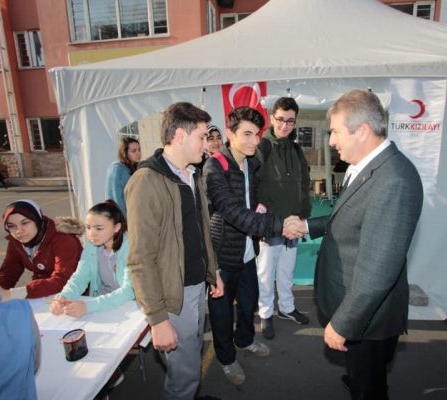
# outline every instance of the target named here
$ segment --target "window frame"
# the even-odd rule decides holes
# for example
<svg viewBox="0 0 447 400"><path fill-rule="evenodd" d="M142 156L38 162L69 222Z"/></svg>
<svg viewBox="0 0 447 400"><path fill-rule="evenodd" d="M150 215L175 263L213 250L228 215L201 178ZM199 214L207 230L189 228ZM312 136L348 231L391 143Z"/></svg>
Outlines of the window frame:
<svg viewBox="0 0 447 400"><path fill-rule="evenodd" d="M46 144L44 139L44 135L42 127L42 119L47 120L59 120L59 127L60 125L60 117L30 117L26 118L26 122L29 140L30 140L30 145L33 152L63 152L63 145L58 149L47 149ZM37 121L38 125L39 132L39 136L42 148L36 150L33 138L33 133L31 127L32 121ZM61 141L62 139L62 134L60 131Z"/></svg>
<svg viewBox="0 0 447 400"><path fill-rule="evenodd" d="M309 126L301 126L297 127L297 142L302 148L303 149L314 149L315 145L315 138L316 128L308 125ZM305 146L304 143L304 139L302 142L301 139L303 137L310 132L305 132L305 131L309 131L310 129L311 137L311 145L309 146Z"/></svg>
<svg viewBox="0 0 447 400"><path fill-rule="evenodd" d="M211 0L207 0L207 26L208 34L213 33L217 31L217 18L216 9L214 5Z"/></svg>
<svg viewBox="0 0 447 400"><path fill-rule="evenodd" d="M44 152L46 151L45 146L42 129L41 120L40 118L32 117L30 118L26 118L26 122L27 126L28 134L32 151L37 152ZM35 121L35 119L38 123L39 135L42 148L40 149L36 149L35 147L34 138L31 125L31 121Z"/></svg>
<svg viewBox="0 0 447 400"><path fill-rule="evenodd" d="M8 142L9 147L10 149L8 150L0 151L0 153L11 153L15 151L14 140L13 142L12 131L10 124L10 119L4 118L6 119L1 118L0 121L5 121L6 131L6 135Z"/></svg>
<svg viewBox="0 0 447 400"><path fill-rule="evenodd" d="M75 35L74 22L70 7L69 0L65 0L66 5L70 36L70 44L106 42L126 40L139 40L144 39L166 37L170 36L168 5L168 1L164 0L166 13L166 25L167 32L163 33L155 33L155 24L153 16L153 0L146 0L147 4L147 12L149 35L142 36L122 37L121 29L120 6L120 0L114 0L115 4L115 13L117 24L118 37L109 39L92 39L91 37L90 16L88 4L88 0L80 0L83 2L84 14L84 19L86 30L86 39L82 40L74 40Z"/></svg>
<svg viewBox="0 0 447 400"><path fill-rule="evenodd" d="M220 30L225 29L224 27L223 29L223 19L226 17L234 17L235 19L235 20L234 24L229 25L228 27L233 25L240 21L240 15L244 15L245 17L243 18L245 18L252 14L249 12L242 12L240 13L221 13L220 16Z"/></svg>
<svg viewBox="0 0 447 400"><path fill-rule="evenodd" d="M420 17L417 15L418 11L418 6L421 5L430 5L430 17L429 21L435 21L434 17L435 17L436 0L418 0L417 1L397 2L387 3L387 5L392 6L397 5L395 6L404 5L411 5L413 6L413 10L412 14L407 14L418 18L427 19L425 18ZM401 10L395 9L399 11Z"/></svg>
<svg viewBox="0 0 447 400"><path fill-rule="evenodd" d="M45 68L45 59L41 33L39 29L29 30L17 31L13 32L15 46L17 58L18 65L19 69L40 69ZM22 63L21 51L19 47L19 42L18 38L19 34L24 36L27 56L30 62L30 66L24 66ZM33 32L37 32L41 45L42 65L37 65L37 57L35 44L33 36Z"/></svg>

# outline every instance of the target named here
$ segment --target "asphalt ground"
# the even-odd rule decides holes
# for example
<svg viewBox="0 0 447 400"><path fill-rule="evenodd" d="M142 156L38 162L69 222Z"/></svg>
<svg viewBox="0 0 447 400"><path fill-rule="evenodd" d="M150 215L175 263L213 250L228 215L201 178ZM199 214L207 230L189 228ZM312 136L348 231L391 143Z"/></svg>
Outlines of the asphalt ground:
<svg viewBox="0 0 447 400"><path fill-rule="evenodd" d="M215 357L208 323L204 344L202 370L202 382L199 395L225 400L287 400L291 399L304 400L349 400L349 394L341 384L340 377L344 372L344 355L328 349L323 342L323 329L318 319L313 290L312 286L295 286L294 291L297 307L312 319L309 325L301 326L289 321L274 318L276 337L271 341L265 341L271 349L271 355L262 359L245 353L238 353L238 360L245 371L247 381L242 385L237 387L227 381L219 364ZM408 334L401 337L389 375L390 399L421 400L447 400L447 324L443 321L410 321ZM110 392L110 399L115 400L162 399L164 375L164 371L153 349L149 348L144 352L143 359L147 375L147 382L143 382L138 355L127 355L122 365L125 376L124 381ZM0 209L2 213L7 204L18 199L28 198L37 201L46 215L52 217L70 214L69 193L59 188L45 188L17 187L6 190L0 188ZM0 261L3 259L7 244L4 235L0 235ZM256 321L257 338L262 340L260 332L260 322L257 316ZM30 275L24 274L20 282L26 282Z"/></svg>

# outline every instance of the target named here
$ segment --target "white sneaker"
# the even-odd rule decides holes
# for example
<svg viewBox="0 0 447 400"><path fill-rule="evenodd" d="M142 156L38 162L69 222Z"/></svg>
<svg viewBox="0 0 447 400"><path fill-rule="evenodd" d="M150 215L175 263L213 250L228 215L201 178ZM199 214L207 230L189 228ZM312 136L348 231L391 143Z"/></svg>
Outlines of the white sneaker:
<svg viewBox="0 0 447 400"><path fill-rule="evenodd" d="M245 381L245 375L243 370L239 363L235 360L232 364L226 365L222 365L223 370L225 374L225 375L230 382L236 385L240 385L244 383Z"/></svg>
<svg viewBox="0 0 447 400"><path fill-rule="evenodd" d="M237 349L241 351L248 351L256 355L261 357L265 357L270 355L270 350L268 346L261 342L256 340L254 340L252 344L246 347L241 348L236 346Z"/></svg>

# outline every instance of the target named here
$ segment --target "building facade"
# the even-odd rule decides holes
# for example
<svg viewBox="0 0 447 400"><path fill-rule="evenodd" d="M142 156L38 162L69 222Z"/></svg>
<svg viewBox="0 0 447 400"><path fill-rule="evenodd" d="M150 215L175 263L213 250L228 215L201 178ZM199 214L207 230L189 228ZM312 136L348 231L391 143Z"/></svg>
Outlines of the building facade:
<svg viewBox="0 0 447 400"><path fill-rule="evenodd" d="M153 51L189 40L222 29L240 21L265 4L267 0L65 0L0 0L1 7L0 24L0 160L4 172L10 177L59 177L65 175L65 168L58 113L47 70L57 66L71 66ZM443 0L416 1L400 0L381 0L386 4L415 16L442 22L447 21L445 6Z"/></svg>

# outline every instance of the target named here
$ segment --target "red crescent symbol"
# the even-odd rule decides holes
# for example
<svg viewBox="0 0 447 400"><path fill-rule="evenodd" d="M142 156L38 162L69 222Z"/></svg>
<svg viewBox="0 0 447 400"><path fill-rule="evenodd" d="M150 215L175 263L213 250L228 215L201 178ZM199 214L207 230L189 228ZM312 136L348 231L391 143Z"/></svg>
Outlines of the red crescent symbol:
<svg viewBox="0 0 447 400"><path fill-rule="evenodd" d="M413 115L409 115L410 118L415 119L419 118L423 116L425 112L425 105L421 100L417 99L415 99L411 100L412 103L416 103L420 108L419 112L418 113Z"/></svg>
<svg viewBox="0 0 447 400"><path fill-rule="evenodd" d="M251 104L246 104L252 108L256 108L259 103L261 96L261 92L258 83L251 84L245 83L241 83L243 84L233 84L229 92L229 101L232 108L236 108L235 102L235 98L239 90L250 90L254 92L254 96L252 96L250 103Z"/></svg>

